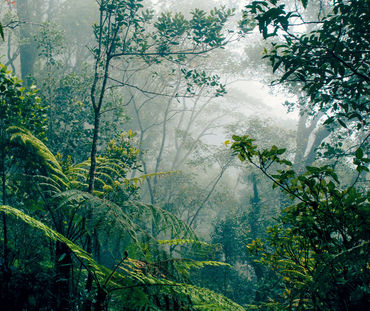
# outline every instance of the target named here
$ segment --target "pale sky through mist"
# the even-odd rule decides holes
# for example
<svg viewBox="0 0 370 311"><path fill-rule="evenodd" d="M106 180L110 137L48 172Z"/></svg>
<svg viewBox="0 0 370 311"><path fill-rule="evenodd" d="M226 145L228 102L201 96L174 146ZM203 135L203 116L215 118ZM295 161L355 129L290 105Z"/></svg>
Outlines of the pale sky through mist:
<svg viewBox="0 0 370 311"><path fill-rule="evenodd" d="M298 112L287 113L287 109L283 105L287 98L286 94L281 94L274 90L273 90L268 86L260 82L251 80L245 80L241 81L237 81L230 86L229 90L230 94L234 88L240 92L245 93L247 99L246 100L245 107L241 106L242 111L247 112L254 103L248 101L248 99L255 98L257 102L255 107L256 111L260 111L261 115L271 119L273 117L281 119L288 119L292 120L298 119ZM260 105L261 102L264 105Z"/></svg>

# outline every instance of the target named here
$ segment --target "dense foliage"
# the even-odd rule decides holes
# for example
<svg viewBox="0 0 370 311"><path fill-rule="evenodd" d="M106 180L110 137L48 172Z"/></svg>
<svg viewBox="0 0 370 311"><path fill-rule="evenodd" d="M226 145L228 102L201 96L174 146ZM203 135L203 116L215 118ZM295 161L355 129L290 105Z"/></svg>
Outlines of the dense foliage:
<svg viewBox="0 0 370 311"><path fill-rule="evenodd" d="M261 307L276 310L366 310L369 297L369 280L370 276L368 264L369 250L369 193L366 188L356 186L359 179L367 174L369 160L364 150L368 149L368 133L351 155L355 169L354 177L350 183L342 185L335 169L336 163L323 166L306 166L304 174L297 174L293 169L293 163L281 157L286 151L275 146L260 151L249 136L234 136L232 148L242 162L248 162L256 167L273 182L273 187L278 187L291 198L291 205L283 210L277 224L268 228L266 240L257 239L248 245L250 252L256 254L259 262L269 267L277 273L283 285L282 289L267 301L260 303ZM324 112L327 118L323 124L328 126L337 120L344 128L355 119L356 129L350 134L361 137L361 128L367 131L368 105L368 55L367 48L369 40L366 29L368 25L368 1L333 1L333 5L326 8L327 12L321 7L316 19L307 22L298 9L290 11L279 1L254 1L246 7L242 27L255 22L265 39L279 36L282 42L271 42L271 49L265 52L275 73L281 67L281 77L276 81L296 85L305 93L306 107L312 115ZM311 31L302 34L291 31L297 25L311 27ZM328 145L327 157L334 150ZM309 1L301 1L306 8ZM250 20L251 15L256 19Z"/></svg>
<svg viewBox="0 0 370 311"><path fill-rule="evenodd" d="M346 121L354 119L360 128L367 123L369 108L367 96L370 79L368 73L369 69L368 48L370 39L367 31L369 18L369 2L360 0L346 1L335 1L331 4L319 1L320 8L318 14L311 20L305 17L299 9L293 10L287 9L287 5L281 1L270 0L272 1L254 1L246 7L243 24L257 23L264 39L278 37L282 40L278 42L271 41L271 50L266 51L265 57L269 59L274 72L281 68L283 73L277 81L282 82L297 83L301 85L307 99L310 103L310 110L317 111L324 111L328 116L327 125L337 119L344 127ZM297 33L293 30L297 26L308 28L309 32ZM301 1L303 6L307 6L309 1ZM314 0L311 5L317 5ZM252 15L255 19L251 21Z"/></svg>
<svg viewBox="0 0 370 311"><path fill-rule="evenodd" d="M370 230L368 126L369 104L369 0L255 0L245 3L240 22L232 0L217 9L202 1L194 3L210 10L198 8L185 12L177 1L117 0L90 1L84 0L18 0L0 2L0 53L4 53L0 67L0 244L0 305L7 310L123 310L127 311L162 310L366 310L370 296L369 245ZM259 41L254 47L249 40L245 53L262 45L263 60L271 73L254 70L290 99L285 103L289 111L299 110L297 130L276 116L269 120L260 110L265 103L231 86L250 72L240 51L243 36ZM261 116L246 116L237 111L239 102L245 107L247 101ZM225 133L233 138L220 146L208 137L213 134L218 139ZM171 6L178 13L162 10Z"/></svg>
<svg viewBox="0 0 370 311"><path fill-rule="evenodd" d="M251 139L247 136L241 137L235 135L232 147L242 162L247 161L259 168L264 174L273 181L274 187L279 187L290 196L291 200L296 203L284 209L278 223L268 229L268 235L265 241L258 239L252 242L248 247L252 253L261 253L260 262L271 267L280 275L284 283L284 291L266 306L272 309L287 310L365 310L369 296L368 287L370 274L368 270L367 261L369 250L369 209L368 194L357 190L352 185L341 190L338 178L333 169L328 166L318 167L307 167L306 173L297 176L291 168L292 164L280 156L286 151L275 146L270 149L258 150ZM274 162L287 167L279 170L274 174L269 172L269 168ZM359 161L364 160L360 151L356 156Z"/></svg>

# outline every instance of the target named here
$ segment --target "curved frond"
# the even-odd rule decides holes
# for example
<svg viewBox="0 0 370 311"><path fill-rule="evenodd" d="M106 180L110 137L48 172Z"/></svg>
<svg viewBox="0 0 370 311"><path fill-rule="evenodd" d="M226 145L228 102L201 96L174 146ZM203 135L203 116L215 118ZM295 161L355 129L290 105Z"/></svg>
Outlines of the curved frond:
<svg viewBox="0 0 370 311"><path fill-rule="evenodd" d="M162 292L171 295L176 295L182 297L188 297L191 301L196 310L213 310L246 311L241 307L227 298L210 290L183 283L179 283L163 278L153 276L145 272L145 268L143 262L132 259L128 259L119 266L121 273L118 273L96 263L88 253L65 237L41 222L25 214L20 210L4 205L0 205L0 211L19 219L31 226L43 232L45 236L54 241L58 241L66 244L79 261L94 275L98 287L104 286L108 292L114 292L124 290L130 292L131 289L137 289L136 292L145 295L139 288L160 287ZM143 306L151 304L149 299L145 299L140 302ZM212 261L204 264L214 264Z"/></svg>
<svg viewBox="0 0 370 311"><path fill-rule="evenodd" d="M7 129L7 131L10 135L10 141L14 144L23 149L32 155L36 161L37 161L46 168L48 172L53 172L59 175L65 175L62 173L62 169L58 162L54 156L46 146L29 131L25 129L16 126L12 126Z"/></svg>
<svg viewBox="0 0 370 311"><path fill-rule="evenodd" d="M5 205L0 205L0 211L19 219L26 223L32 227L41 231L45 234L45 236L54 241L58 241L63 243L67 245L68 247L84 266L92 272L99 279L104 279L110 270L96 263L87 252L77 245L72 242L61 234L52 229L43 223L39 221L34 218L27 215L18 209Z"/></svg>
<svg viewBox="0 0 370 311"><path fill-rule="evenodd" d="M169 233L173 237L179 237L197 240L196 234L192 228L183 221L170 212L163 209L155 205L132 201L124 202L124 207L137 219L143 219L147 221L151 218L158 232Z"/></svg>
<svg viewBox="0 0 370 311"><path fill-rule="evenodd" d="M164 293L172 297L181 297L182 299L187 298L192 303L192 307L196 310L211 311L221 310L226 311L245 311L245 309L239 305L222 295L205 288L201 288L193 285L171 281L163 277L154 276L146 272L145 262L137 260L129 259L119 266L119 267L123 275L127 275L137 281L137 284L120 288L112 288L111 291L122 290L127 290L133 287L144 286L142 287L149 288L160 287L162 294Z"/></svg>
<svg viewBox="0 0 370 311"><path fill-rule="evenodd" d="M139 243L138 235L143 234L146 236L150 236L149 232L145 230L144 226L139 226L143 221L147 224L151 219L159 231L168 232L173 236L180 236L195 240L197 239L193 229L180 219L171 213L156 206L139 202L131 201L125 202L121 205L104 198L99 197L80 190L70 190L56 194L55 197L61 199L59 206L61 207L67 204L74 203L80 204L82 200L85 201L85 206L92 209L95 221L94 226L98 224L112 230L121 230L126 233L128 233L133 240Z"/></svg>
<svg viewBox="0 0 370 311"><path fill-rule="evenodd" d="M62 207L68 204L78 203L79 205L84 200L84 207L92 210L93 219L89 219L91 228L100 229L104 229L103 226L108 230L119 230L130 235L131 238L139 245L138 234L144 232L133 220L131 216L125 213L121 207L115 203L111 201L83 191L77 190L69 190L56 195L55 198L61 199L58 207Z"/></svg>
<svg viewBox="0 0 370 311"><path fill-rule="evenodd" d="M26 152L33 160L37 165L45 176L48 177L48 182L44 183L44 186L48 186L50 184L51 191L58 191L54 188L58 188L60 192L68 187L68 178L63 172L62 168L59 163L55 157L42 141L33 136L31 132L25 129L16 126L12 126L7 129L7 131L10 135L10 141L12 145L17 147Z"/></svg>

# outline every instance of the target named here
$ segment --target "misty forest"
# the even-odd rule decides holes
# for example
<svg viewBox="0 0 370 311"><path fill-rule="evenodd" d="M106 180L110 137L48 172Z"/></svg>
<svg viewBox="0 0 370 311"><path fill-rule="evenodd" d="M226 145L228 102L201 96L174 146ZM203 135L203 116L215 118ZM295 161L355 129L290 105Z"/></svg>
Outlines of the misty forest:
<svg viewBox="0 0 370 311"><path fill-rule="evenodd" d="M0 0L0 309L7 311L27 310L138 311L170 310L229 311L368 310L370 304L369 105L370 0L14 0Z"/></svg>

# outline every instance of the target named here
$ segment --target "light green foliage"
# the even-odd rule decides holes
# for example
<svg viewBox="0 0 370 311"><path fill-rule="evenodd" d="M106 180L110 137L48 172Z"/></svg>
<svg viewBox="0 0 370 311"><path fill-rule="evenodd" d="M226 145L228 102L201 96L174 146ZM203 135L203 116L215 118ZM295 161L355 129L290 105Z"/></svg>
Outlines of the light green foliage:
<svg viewBox="0 0 370 311"><path fill-rule="evenodd" d="M228 9L228 10L224 7L221 9L213 9L208 16L203 10L195 9L192 14L192 19L190 22L192 28L193 34L193 40L197 43L204 43L212 47L219 46L223 44L226 38L222 34L223 26L226 22L229 16L233 15L233 10Z"/></svg>
<svg viewBox="0 0 370 311"><path fill-rule="evenodd" d="M100 25L94 25L94 31L97 42L97 46L92 51L96 59L104 59L103 53L107 54L107 63L116 58L139 56L148 64L159 63L166 59L172 62L184 63L188 55L202 54L208 51L226 45L228 38L224 30L225 24L234 11L225 8L215 9L208 13L202 10L196 10L191 13L192 18L188 21L182 13L162 13L155 21L153 11L145 10L142 0L126 1L109 0L101 2L100 9L102 13ZM211 79L216 82L217 77Z"/></svg>
<svg viewBox="0 0 370 311"><path fill-rule="evenodd" d="M127 169L136 169L140 168L138 161L138 157L140 150L135 147L134 142L135 144L134 137L137 135L131 129L127 133L123 133L118 137L117 141L113 139L108 143L108 145L104 151L104 156L110 159L116 159L124 162Z"/></svg>
<svg viewBox="0 0 370 311"><path fill-rule="evenodd" d="M64 35L64 31L55 24L49 22L45 22L47 23L42 24L38 33L34 36L34 40L37 42L40 56L46 59L47 63L50 65L56 64L56 57L62 53L65 45L64 40L65 40Z"/></svg>
<svg viewBox="0 0 370 311"><path fill-rule="evenodd" d="M143 0L127 1L108 0L102 2L101 9L109 19L107 28L102 29L96 25L94 27L96 38L99 39L101 29L103 33L102 44L110 47L109 53L113 55L129 55L135 53L144 55L150 53L154 53L162 56L174 54L186 54L193 50L190 47L182 53L172 48L179 45L184 38L190 38L189 44L197 45L201 48L214 47L220 46L225 44L226 37L222 33L224 24L233 12L224 8L212 10L209 14L202 10L196 10L192 13L192 17L189 21L185 19L184 15L180 13L163 13L155 23L153 20L153 12L149 10L143 10ZM135 27L135 33L125 32L130 27ZM154 29L148 29L149 24L153 24Z"/></svg>
<svg viewBox="0 0 370 311"><path fill-rule="evenodd" d="M126 171L136 162L128 154L126 158L121 158L125 152L130 152L134 157L136 150L124 138L120 147L112 141L107 149L107 153L111 158L99 157L97 161L97 186L93 194L83 191L87 186L88 164L73 165L67 162L60 163L40 140L34 137L29 131L16 127L10 127L8 131L12 147L22 151L22 158L26 159L31 156L33 164L28 167L39 171L41 175L34 175L34 179L46 197L46 205L39 208L46 208L51 217L54 229L14 208L2 206L1 210L10 215L18 217L25 222L35 228L42 231L48 238L67 245L70 250L87 271L94 276L95 284L98 297L100 293L110 294L117 298L113 293L117 293L122 299L122 291L135 292L134 296L143 296L140 300L131 299L129 303L136 307L147 307L156 309L150 295L156 296L170 295L178 298L180 304L189 297L194 309L213 310L220 308L227 310L237 310L241 308L229 300L212 292L184 283L173 281L161 264L156 262L155 257L146 262L131 258L118 266L120 273L113 272L97 263L91 256L79 246L80 239L74 234L80 230L88 232L98 231L99 240L103 241L108 237L117 236L121 238L128 234L136 249L140 249L142 239L150 237L146 228L149 219L153 219L152 224L157 227L157 232L169 232L170 236L183 236L189 238L184 242L194 244L203 244L196 241L196 237L190 228L170 213L157 207L135 201L126 201L119 197L110 194L119 192L121 186L126 187ZM218 266L223 264L219 262L181 259L169 259L171 269L175 269L176 273L184 277L189 276L190 269L208 266ZM157 288L149 295L142 289L149 287ZM90 209L94 219L86 219ZM54 205L53 210L47 208L48 203ZM112 246L108 243L104 246L105 250ZM134 133L130 132L128 136L132 137ZM104 298L103 303L109 303ZM60 257L65 259L65 254ZM120 247L128 247L127 244Z"/></svg>
<svg viewBox="0 0 370 311"><path fill-rule="evenodd" d="M187 92L192 95L195 95L195 88L198 87L208 86L209 87L217 87L215 96L217 97L226 94L226 90L224 85L219 82L220 78L218 75L208 76L206 72L205 71L199 72L198 70L194 69L186 70L188 69L181 69L181 71L184 75L185 80L190 80L190 82L187 82Z"/></svg>
<svg viewBox="0 0 370 311"><path fill-rule="evenodd" d="M266 241L258 239L249 245L249 250L260 255L260 262L272 268L281 276L285 290L271 306L273 310L277 305L280 310L320 310L324 309L339 310L348 310L347 307L354 308L361 308L365 303L369 290L370 273L367 261L370 249L368 243L370 235L369 228L369 206L368 195L352 186L341 190L338 178L334 170L328 166L318 167L307 167L305 173L301 175L296 175L290 162L282 158L283 150L274 146L270 149L259 150L251 138L235 136L232 148L242 162L248 162L260 169L273 183L274 187L279 187L290 196L293 205L285 209L277 224L269 229ZM280 164L284 168L270 174L269 169L274 162ZM362 159L363 155L360 150L356 156Z"/></svg>
<svg viewBox="0 0 370 311"><path fill-rule="evenodd" d="M35 162L41 164L44 168L43 172L47 174L52 174L62 176L65 180L67 176L64 176L62 169L58 161L45 145L42 141L33 136L30 131L16 126L12 126L7 129L7 133L10 135L9 139L13 146L14 147L18 147L24 150L28 156L32 157Z"/></svg>
<svg viewBox="0 0 370 311"><path fill-rule="evenodd" d="M74 165L64 163L63 169L58 161L45 145L28 131L12 126L8 131L10 135L10 141L26 155L33 158L38 168L42 168L42 176L36 178L41 178L42 183L40 185L48 194L59 201L58 208L65 209L66 213L70 209L94 208L95 212L95 219L91 224L90 230L95 227L104 224L104 219L110 226L104 225L108 229L114 231L115 228L125 233L125 229L137 242L140 234L145 232L145 227L141 228L134 220L140 218L144 221L153 218L157 227L163 226L175 236L187 232L193 237L192 230L170 213L155 206L133 201L128 201L129 197L120 194L120 192L127 193L127 191L136 192L138 187L125 177L129 168L136 164L128 154L126 158L110 157L101 157L97 158L97 186L93 195L86 192L89 163L88 161ZM132 146L126 145L133 157L136 153L136 149ZM122 151L118 155L122 157ZM67 223L71 221L66 218Z"/></svg>
<svg viewBox="0 0 370 311"><path fill-rule="evenodd" d="M46 126L46 116L45 112L46 106L41 101L40 97L38 97L36 88L34 86L29 90L22 86L22 81L12 75L8 68L2 64L0 64L0 129L3 135L6 128L12 125L26 127L40 137L45 136Z"/></svg>

